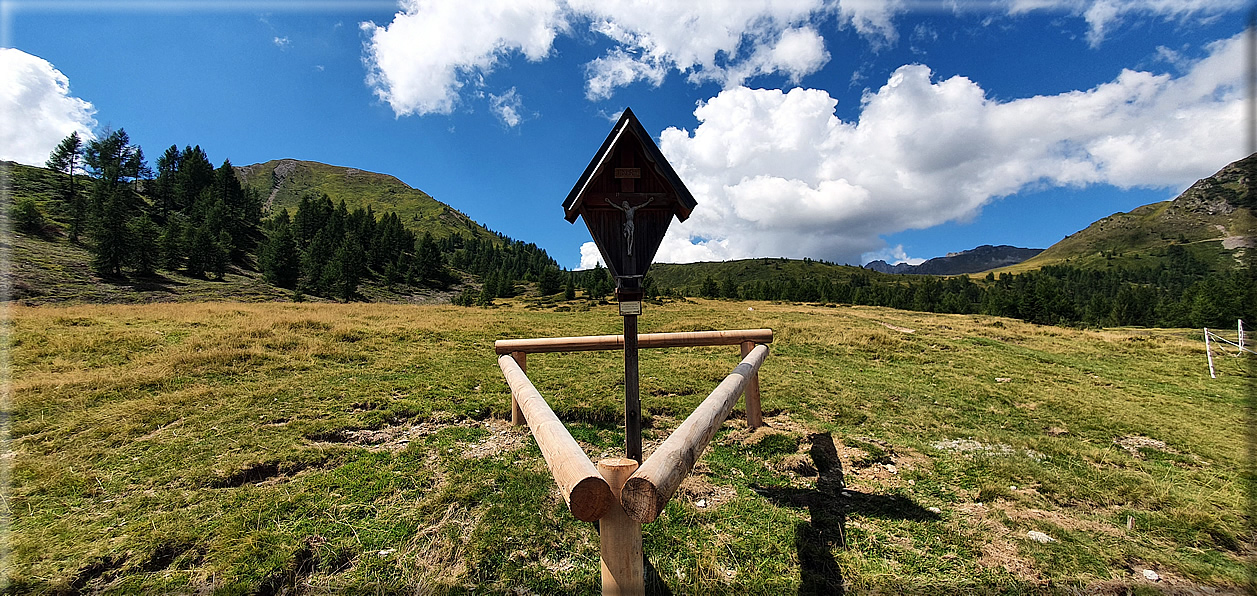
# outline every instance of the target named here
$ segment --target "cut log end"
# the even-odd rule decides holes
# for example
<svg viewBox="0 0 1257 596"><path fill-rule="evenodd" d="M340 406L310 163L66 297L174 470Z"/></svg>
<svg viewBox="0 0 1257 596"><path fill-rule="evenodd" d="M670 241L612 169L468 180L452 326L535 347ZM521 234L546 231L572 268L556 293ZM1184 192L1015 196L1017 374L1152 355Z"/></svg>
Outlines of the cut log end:
<svg viewBox="0 0 1257 596"><path fill-rule="evenodd" d="M569 496L569 509L576 518L585 521L592 522L601 519L608 511L614 499L612 492L606 481L600 476L593 476L582 479L572 489Z"/></svg>
<svg viewBox="0 0 1257 596"><path fill-rule="evenodd" d="M660 502L658 491L654 484L645 478L637 477L632 477L625 484L621 493L621 504L629 518L639 523L648 523L654 521L660 514L665 503Z"/></svg>

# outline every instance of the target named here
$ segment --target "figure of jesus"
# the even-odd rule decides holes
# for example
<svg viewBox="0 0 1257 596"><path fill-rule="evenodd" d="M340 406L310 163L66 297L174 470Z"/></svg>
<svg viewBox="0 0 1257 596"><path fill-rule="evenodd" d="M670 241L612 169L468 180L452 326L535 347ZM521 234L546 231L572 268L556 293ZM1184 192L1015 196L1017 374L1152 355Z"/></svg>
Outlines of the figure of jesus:
<svg viewBox="0 0 1257 596"><path fill-rule="evenodd" d="M625 221L623 228L627 246L627 255L632 256L634 240L634 230L635 226L634 221L636 211L653 201L653 197L649 197L645 202L635 206L630 206L628 201L622 201L621 205L617 205L610 199L605 199L608 204L617 209L625 213Z"/></svg>

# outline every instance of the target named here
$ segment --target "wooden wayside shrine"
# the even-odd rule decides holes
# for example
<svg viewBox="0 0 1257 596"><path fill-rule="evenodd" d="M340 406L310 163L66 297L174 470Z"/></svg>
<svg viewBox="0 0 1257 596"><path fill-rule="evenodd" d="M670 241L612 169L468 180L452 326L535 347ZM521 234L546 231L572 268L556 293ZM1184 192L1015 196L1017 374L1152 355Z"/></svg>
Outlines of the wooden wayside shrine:
<svg viewBox="0 0 1257 596"><path fill-rule="evenodd" d="M562 204L568 222L583 218L613 278L624 331L622 335L503 340L495 342L495 353L512 393L512 422L527 423L572 514L583 521L599 521L603 594L644 594L641 524L655 520L744 393L748 427L754 429L762 424L758 374L772 340L772 329L637 334L637 317L643 313L642 281L674 216L684 223L696 205L695 200L631 110L627 107ZM595 467L526 376L528 353L623 349L625 376L625 457L601 460ZM738 345L743 360L650 457L643 462L638 367L638 348Z"/></svg>
<svg viewBox="0 0 1257 596"><path fill-rule="evenodd" d="M573 223L578 217L584 220L601 255L615 281L615 292L624 326L625 407L626 457L641 462L637 319L642 311L642 281L674 216L684 222L697 204L691 194L630 108L626 108L563 202L564 218Z"/></svg>

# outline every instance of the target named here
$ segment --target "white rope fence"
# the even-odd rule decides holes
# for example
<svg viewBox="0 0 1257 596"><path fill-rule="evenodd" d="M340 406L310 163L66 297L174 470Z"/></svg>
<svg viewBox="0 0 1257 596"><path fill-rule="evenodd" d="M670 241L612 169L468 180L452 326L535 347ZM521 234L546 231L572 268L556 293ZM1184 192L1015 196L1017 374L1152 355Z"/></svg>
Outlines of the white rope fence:
<svg viewBox="0 0 1257 596"><path fill-rule="evenodd" d="M1237 319L1237 331L1238 337L1237 341L1231 341L1204 327L1205 346L1207 359L1211 378L1216 378L1216 371L1213 356L1213 351L1217 351L1222 355L1229 355L1237 358L1244 353L1257 354L1255 351L1246 347L1244 322ZM1223 346L1230 346L1236 349L1235 354L1229 354L1227 348Z"/></svg>

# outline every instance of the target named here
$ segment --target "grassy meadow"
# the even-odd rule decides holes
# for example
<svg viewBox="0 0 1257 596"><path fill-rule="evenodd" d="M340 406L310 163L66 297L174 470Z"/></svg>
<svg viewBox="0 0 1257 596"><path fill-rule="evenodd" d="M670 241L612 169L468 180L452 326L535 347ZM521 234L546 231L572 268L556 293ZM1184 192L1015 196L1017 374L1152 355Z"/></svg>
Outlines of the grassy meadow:
<svg viewBox="0 0 1257 596"><path fill-rule="evenodd" d="M11 391L5 410L2 573L8 593L598 593L599 585L597 528L570 516L526 427L509 425L509 393L491 349L495 339L619 333L621 322L612 304L542 304L520 300L492 309L374 304L205 303L7 308ZM748 433L740 404L659 520L643 527L650 594L893 593L1193 593L1197 588L1239 593L1249 582L1245 489L1248 378L1241 358L1220 357L1218 379L1209 379L1199 330L1075 330L974 315L938 315L873 308L692 300L646 305L641 332L772 327L776 340L760 374L767 427ZM620 453L623 377L620 353L531 354L529 376L592 459ZM647 455L738 362L736 347L642 351L641 380Z"/></svg>

